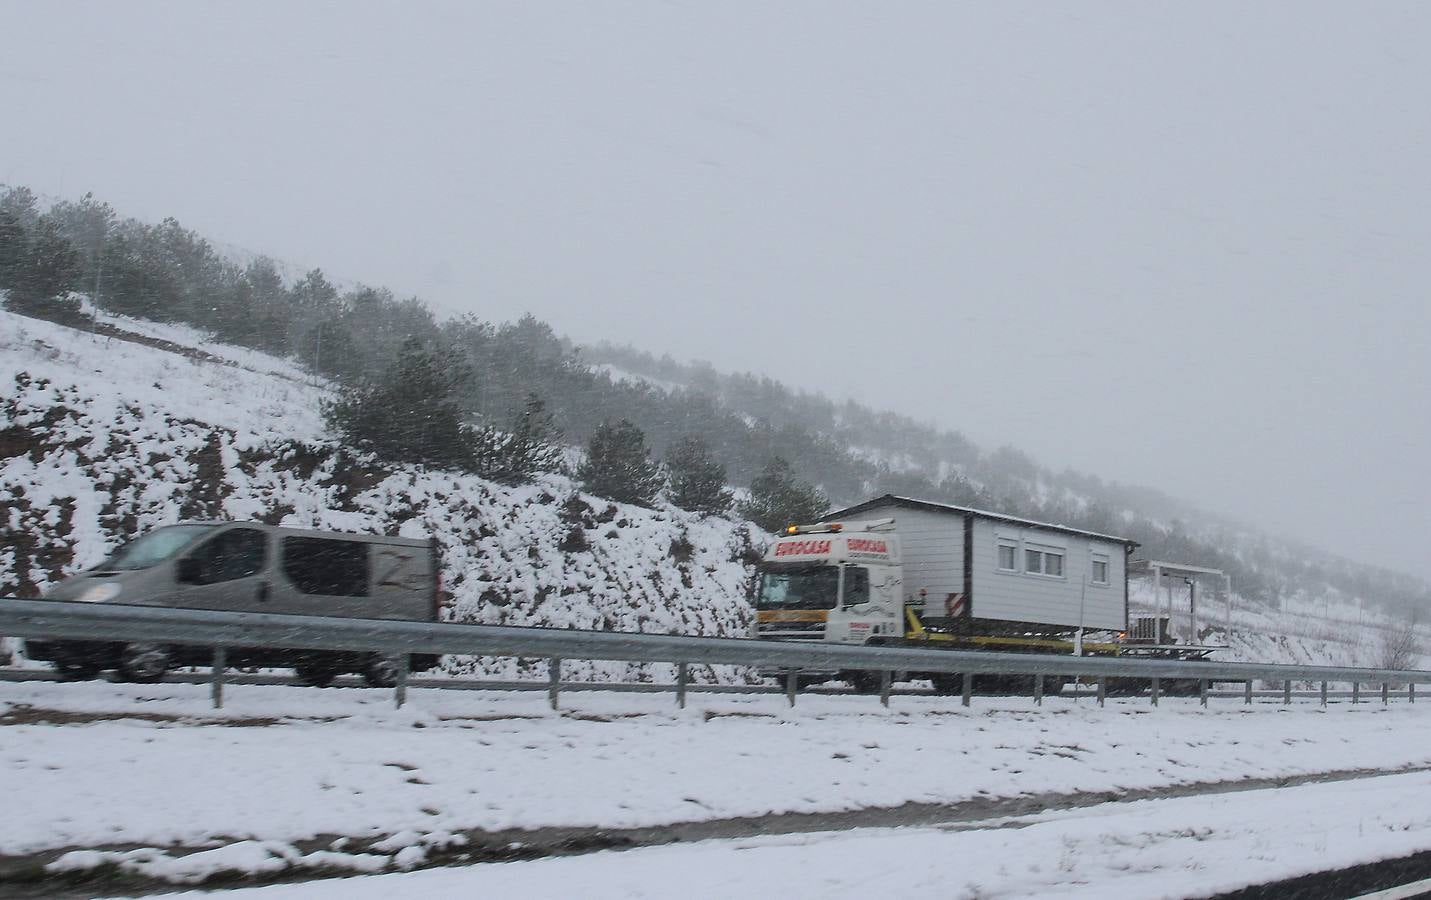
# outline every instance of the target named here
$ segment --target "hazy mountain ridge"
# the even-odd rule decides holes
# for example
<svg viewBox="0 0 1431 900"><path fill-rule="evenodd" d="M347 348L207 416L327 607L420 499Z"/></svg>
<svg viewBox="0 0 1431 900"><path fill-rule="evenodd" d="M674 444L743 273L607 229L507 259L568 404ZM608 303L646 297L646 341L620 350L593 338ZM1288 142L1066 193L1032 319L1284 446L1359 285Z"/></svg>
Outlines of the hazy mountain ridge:
<svg viewBox="0 0 1431 900"><path fill-rule="evenodd" d="M418 298L399 300L388 291L357 286L345 292L316 269L289 284L282 265L246 254L244 266L171 219L156 227L124 218L91 197L44 210L21 190L0 197L0 227L29 229L45 252L30 260L49 291L12 292L9 304L23 303L30 313L83 325L82 305L73 293L54 293L66 283L72 291L99 288L98 303L106 311L193 325L216 339L291 360L298 368L343 385L363 384L390 363L401 342L417 338L472 375L458 400L471 420L503 426L533 393L544 400L571 444L581 444L601 423L625 418L639 426L658 459L686 437L702 438L736 487L746 486L774 456L786 458L800 478L819 484L837 507L886 491L970 505L1132 537L1143 544L1142 555L1225 568L1241 594L1274 606L1293 594L1336 594L1338 602L1362 601L1402 611L1427 605L1431 588L1417 578L1343 560L1217 517L1156 490L1043 467L1011 446L984 452L964 436L898 415L791 389L767 377L720 373L705 363L684 364L625 347L580 348L531 315L499 326L470 315L440 322Z"/></svg>
<svg viewBox="0 0 1431 900"><path fill-rule="evenodd" d="M188 327L101 315L98 329L78 329L0 311L0 500L6 511L0 554L0 595L30 596L67 574L97 564L122 538L185 517L252 518L294 526L435 536L442 545L447 618L471 622L735 636L747 635L751 613L744 596L753 563L769 538L748 523L665 508L653 510L614 503L581 493L565 475L544 476L535 484L509 488L461 473L379 463L342 447L327 430L317 408L334 386L274 357L219 343ZM1388 636L1405 631L1405 621L1330 593L1297 590L1279 611L1236 593L1229 611L1223 601L1203 600L1198 639L1230 647L1219 658L1380 665ZM569 662L569 678L606 680L662 678L670 674L658 666ZM448 658L445 671L504 677L541 674L519 660ZM1133 614L1150 614L1154 603L1148 584L1133 581ZM738 671L703 671L702 680L744 678ZM1175 612L1174 629L1190 627L1183 608Z"/></svg>
<svg viewBox="0 0 1431 900"><path fill-rule="evenodd" d="M582 359L631 379L644 379L656 389L715 397L724 408L757 421L787 418L844 447L874 470L859 497L831 493L838 502L854 502L866 495L889 492L967 504L1134 537L1144 544L1137 555L1224 568L1232 574L1239 594L1276 605L1295 595L1334 593L1338 603L1367 601L1402 616L1431 602L1431 586L1417 577L1354 561L1299 541L1273 535L1152 488L1107 480L1068 469L1053 471L1011 446L985 451L958 433L894 413L876 411L851 402L837 403L821 395L792 389L752 373L719 373L708 362L684 363L627 346L600 344L580 349Z"/></svg>

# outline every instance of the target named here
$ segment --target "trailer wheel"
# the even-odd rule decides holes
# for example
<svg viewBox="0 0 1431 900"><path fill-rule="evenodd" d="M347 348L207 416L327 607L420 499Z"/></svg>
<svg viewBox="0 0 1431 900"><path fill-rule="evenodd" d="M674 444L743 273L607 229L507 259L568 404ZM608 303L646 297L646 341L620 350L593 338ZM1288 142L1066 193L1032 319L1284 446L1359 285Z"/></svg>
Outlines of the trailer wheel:
<svg viewBox="0 0 1431 900"><path fill-rule="evenodd" d="M125 680L138 683L154 683L160 681L171 666L171 655L169 649L162 644L148 643L131 643L125 645L121 651L118 666L119 673Z"/></svg>
<svg viewBox="0 0 1431 900"><path fill-rule="evenodd" d="M320 660L306 660L294 666L296 678L303 684L310 686L322 688L329 686L340 672L339 667L330 661Z"/></svg>
<svg viewBox="0 0 1431 900"><path fill-rule="evenodd" d="M989 675L980 680L976 678L976 685L981 691L997 695L1031 695L1033 691L1033 677L1021 675Z"/></svg>
<svg viewBox="0 0 1431 900"><path fill-rule="evenodd" d="M842 679L850 683L855 693L859 694L868 695L879 693L880 689L880 675L876 672L860 670L853 670L842 673Z"/></svg>

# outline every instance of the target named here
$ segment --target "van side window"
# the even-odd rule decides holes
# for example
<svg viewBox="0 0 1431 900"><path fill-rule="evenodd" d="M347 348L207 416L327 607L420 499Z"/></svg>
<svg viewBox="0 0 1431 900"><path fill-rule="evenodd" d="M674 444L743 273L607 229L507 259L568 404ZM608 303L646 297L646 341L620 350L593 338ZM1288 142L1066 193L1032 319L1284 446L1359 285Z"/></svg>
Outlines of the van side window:
<svg viewBox="0 0 1431 900"><path fill-rule="evenodd" d="M302 593L322 595L363 597L369 595L369 543L306 537L284 537L283 542L283 570L289 581Z"/></svg>
<svg viewBox="0 0 1431 900"><path fill-rule="evenodd" d="M191 557L197 561L196 575L191 583L202 585L220 583L258 574L265 567L266 547L266 535L263 531L247 528L236 528L221 533L195 550Z"/></svg>

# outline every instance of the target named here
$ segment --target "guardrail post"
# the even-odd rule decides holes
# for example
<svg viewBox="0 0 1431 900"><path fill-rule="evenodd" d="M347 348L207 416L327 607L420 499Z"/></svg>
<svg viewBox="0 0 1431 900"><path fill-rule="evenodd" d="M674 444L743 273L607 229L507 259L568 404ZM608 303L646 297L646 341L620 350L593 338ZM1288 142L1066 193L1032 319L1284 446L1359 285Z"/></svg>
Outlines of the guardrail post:
<svg viewBox="0 0 1431 900"><path fill-rule="evenodd" d="M969 708L971 701L973 677L972 673L964 673L962 677L961 705Z"/></svg>
<svg viewBox="0 0 1431 900"><path fill-rule="evenodd" d="M407 684L410 666L410 656L406 653L401 653L397 655L396 664L395 693L395 706L400 709L406 702Z"/></svg>
<svg viewBox="0 0 1431 900"><path fill-rule="evenodd" d="M1324 680L1320 684L1320 705L1324 707L1327 705L1328 689L1328 682Z"/></svg>
<svg viewBox="0 0 1431 900"><path fill-rule="evenodd" d="M885 707L889 706L892 677L892 673L887 670L880 672L880 696L881 704Z"/></svg>
<svg viewBox="0 0 1431 900"><path fill-rule="evenodd" d="M1283 690L1283 697L1284 705L1291 705L1292 683L1290 679L1284 679Z"/></svg>
<svg viewBox="0 0 1431 900"><path fill-rule="evenodd" d="M1097 679L1097 704L1101 707L1105 705L1106 693L1106 676L1099 676Z"/></svg>
<svg viewBox="0 0 1431 900"><path fill-rule="evenodd" d="M1158 705L1160 683L1160 679L1156 677L1151 679L1151 687L1150 691L1151 705L1156 706Z"/></svg>
<svg viewBox="0 0 1431 900"><path fill-rule="evenodd" d="M1389 704L1389 685L1387 682L1383 682L1381 686L1381 695L1384 706Z"/></svg>
<svg viewBox="0 0 1431 900"><path fill-rule="evenodd" d="M220 710L223 706L223 690L225 674L227 663L227 647L214 647L212 665L211 699L213 708Z"/></svg>
<svg viewBox="0 0 1431 900"><path fill-rule="evenodd" d="M1040 673L1035 675L1034 680L1033 698L1036 705L1041 705L1043 701L1044 687L1043 675Z"/></svg>
<svg viewBox="0 0 1431 900"><path fill-rule="evenodd" d="M1244 701L1245 705L1251 705L1253 702L1253 687L1252 680L1248 679L1244 684Z"/></svg>
<svg viewBox="0 0 1431 900"><path fill-rule="evenodd" d="M1411 704L1415 702L1415 683L1411 681L1408 685L1408 700Z"/></svg>
<svg viewBox="0 0 1431 900"><path fill-rule="evenodd" d="M678 707L684 709L686 705L686 697L688 678L688 664L683 662L678 664L676 690Z"/></svg>
<svg viewBox="0 0 1431 900"><path fill-rule="evenodd" d="M788 703L792 708L795 704L798 691L798 674L796 670L792 670L787 673L786 680L786 692Z"/></svg>
<svg viewBox="0 0 1431 900"><path fill-rule="evenodd" d="M550 707L554 710L558 709L559 705L560 681L562 659L554 657L549 660L549 683L548 690Z"/></svg>
<svg viewBox="0 0 1431 900"><path fill-rule="evenodd" d="M1202 707L1206 707L1208 703L1208 683L1207 679L1199 679L1199 690L1200 704Z"/></svg>
<svg viewBox="0 0 1431 900"><path fill-rule="evenodd" d="M1354 681L1352 684L1352 704L1359 704L1359 682Z"/></svg>

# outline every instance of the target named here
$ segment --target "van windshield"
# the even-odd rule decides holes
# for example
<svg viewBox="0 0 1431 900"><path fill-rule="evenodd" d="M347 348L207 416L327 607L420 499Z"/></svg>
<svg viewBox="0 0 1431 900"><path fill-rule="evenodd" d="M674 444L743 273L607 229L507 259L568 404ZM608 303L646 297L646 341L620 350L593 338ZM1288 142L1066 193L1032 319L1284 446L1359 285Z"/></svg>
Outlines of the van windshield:
<svg viewBox="0 0 1431 900"><path fill-rule="evenodd" d="M173 557L196 540L214 529L215 525L173 525L150 532L122 547L99 568L103 570L136 570L149 568Z"/></svg>

